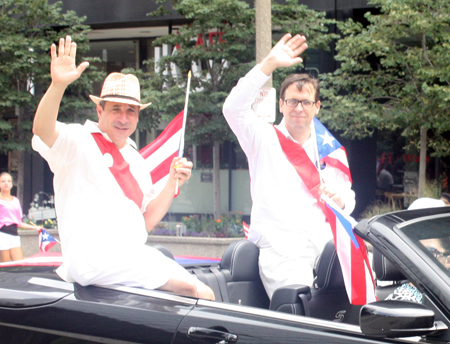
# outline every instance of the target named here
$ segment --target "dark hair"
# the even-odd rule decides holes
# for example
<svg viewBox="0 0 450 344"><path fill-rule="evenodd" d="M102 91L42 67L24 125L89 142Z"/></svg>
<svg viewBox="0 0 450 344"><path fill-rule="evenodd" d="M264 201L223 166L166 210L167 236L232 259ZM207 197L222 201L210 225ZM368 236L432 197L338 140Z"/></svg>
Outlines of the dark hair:
<svg viewBox="0 0 450 344"><path fill-rule="evenodd" d="M442 193L441 196L441 198L443 198L450 202L450 194L446 193Z"/></svg>
<svg viewBox="0 0 450 344"><path fill-rule="evenodd" d="M101 100L99 104L101 107L103 111L105 108L106 101L105 100Z"/></svg>
<svg viewBox="0 0 450 344"><path fill-rule="evenodd" d="M305 85L311 85L315 91L315 100L316 102L320 100L320 90L319 79L313 78L309 75L304 73L305 74L292 74L287 77L283 82L280 88L280 99L284 100L286 90L290 85L295 84L299 91L301 91Z"/></svg>

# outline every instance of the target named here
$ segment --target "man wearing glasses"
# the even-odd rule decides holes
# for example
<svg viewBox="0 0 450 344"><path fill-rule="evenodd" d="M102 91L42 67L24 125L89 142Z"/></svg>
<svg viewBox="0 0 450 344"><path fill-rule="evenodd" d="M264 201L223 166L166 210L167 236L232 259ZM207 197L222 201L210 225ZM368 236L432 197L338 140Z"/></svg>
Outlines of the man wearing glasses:
<svg viewBox="0 0 450 344"><path fill-rule="evenodd" d="M248 159L251 184L252 207L249 240L255 242L260 249L259 263L261 279L270 298L278 287L293 284L311 285L313 281L313 267L315 259L321 252L324 246L332 237L331 229L317 198L307 186L294 165L288 158L283 147L283 139L295 143L309 164L313 163L319 171L323 183L317 191L319 195L325 194L348 214L353 211L355 203L354 193L348 180L339 169L321 163L315 156L316 145L311 126L314 116L321 110L319 82L306 74L297 74L287 77L280 89L279 109L284 118L279 125L274 126L259 119L251 109L252 103L260 89L270 77L273 71L280 67L289 67L301 62L300 54L307 48L305 37L299 35L293 36L287 34L274 46L269 54L243 78L238 83L233 89L224 104L223 111L226 119L239 141Z"/></svg>

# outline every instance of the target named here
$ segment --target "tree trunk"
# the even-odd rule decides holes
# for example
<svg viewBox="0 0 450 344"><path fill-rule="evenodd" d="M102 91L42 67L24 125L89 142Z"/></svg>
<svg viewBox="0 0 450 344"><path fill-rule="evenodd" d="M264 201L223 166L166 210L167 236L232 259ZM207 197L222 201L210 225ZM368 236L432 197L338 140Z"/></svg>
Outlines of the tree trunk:
<svg viewBox="0 0 450 344"><path fill-rule="evenodd" d="M220 181L220 145L216 140L213 145L213 176L214 198L214 219L221 219L221 204Z"/></svg>
<svg viewBox="0 0 450 344"><path fill-rule="evenodd" d="M17 192L16 196L23 205L24 183L24 166L25 152L21 150L18 153L18 163L17 180L14 182L17 188ZM23 120L23 110L19 106L15 106L15 114L18 120L17 127L21 128L21 124ZM23 132L19 129L18 134L19 138L19 142L24 142L24 137Z"/></svg>
<svg viewBox="0 0 450 344"><path fill-rule="evenodd" d="M419 174L418 197L424 197L425 193L426 173L426 165L427 143L427 130L425 127L421 127L420 130L420 151Z"/></svg>

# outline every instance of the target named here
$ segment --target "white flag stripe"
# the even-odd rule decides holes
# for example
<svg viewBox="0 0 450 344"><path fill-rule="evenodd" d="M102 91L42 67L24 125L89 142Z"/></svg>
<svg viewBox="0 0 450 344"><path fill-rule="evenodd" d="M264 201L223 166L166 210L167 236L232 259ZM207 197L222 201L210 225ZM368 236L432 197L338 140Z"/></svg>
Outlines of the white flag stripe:
<svg viewBox="0 0 450 344"><path fill-rule="evenodd" d="M366 297L367 303L378 301L377 299L373 288L366 288ZM365 280L368 281L372 281L372 277L371 273L368 268L367 264L364 264L365 270Z"/></svg>
<svg viewBox="0 0 450 344"><path fill-rule="evenodd" d="M165 160L172 154L178 152L179 144L181 136L181 130L180 130L171 137L158 149L150 156L146 160L146 166L150 171L157 167L161 163Z"/></svg>
<svg viewBox="0 0 450 344"><path fill-rule="evenodd" d="M159 195L162 190L166 184L169 178L169 174L168 173L165 177L161 178L158 182L153 185L154 189L155 196Z"/></svg>
<svg viewBox="0 0 450 344"><path fill-rule="evenodd" d="M351 271L352 268L351 263L351 245L352 241L347 239L348 240L339 240L338 237L344 238L348 238L348 234L338 220L337 222L336 227L336 234L338 238L336 240L336 246L338 257L340 262L344 280L346 286L346 290L352 290Z"/></svg>

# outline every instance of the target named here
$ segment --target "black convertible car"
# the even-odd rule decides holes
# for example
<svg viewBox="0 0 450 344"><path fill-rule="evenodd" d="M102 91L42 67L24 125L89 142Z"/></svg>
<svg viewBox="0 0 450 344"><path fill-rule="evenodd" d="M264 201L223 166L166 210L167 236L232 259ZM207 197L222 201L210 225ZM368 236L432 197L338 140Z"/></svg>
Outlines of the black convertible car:
<svg viewBox="0 0 450 344"><path fill-rule="evenodd" d="M219 264L186 266L188 270L214 289L217 301L208 301L185 297L165 292L123 287L82 286L62 281L54 272L55 266L15 266L1 265L0 270L0 343L30 344L91 343L343 343L450 343L450 275L447 264L447 257L450 253L450 207L395 212L360 222L355 232L367 242L373 253L373 268L376 276L378 301L361 307L350 305L344 287L342 274L333 243L329 243L317 263L315 271L316 277L314 286L294 285L277 290L272 300L268 299L259 278L257 265L258 249L252 242L243 240L230 245ZM410 297L399 292L404 285L415 291L414 303Z"/></svg>

